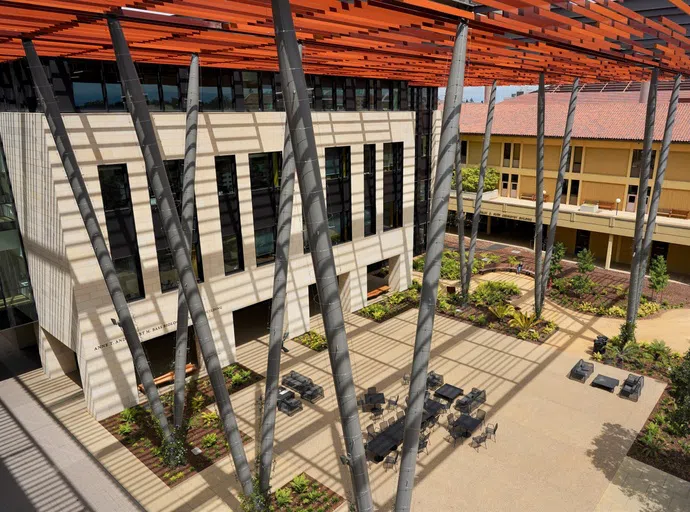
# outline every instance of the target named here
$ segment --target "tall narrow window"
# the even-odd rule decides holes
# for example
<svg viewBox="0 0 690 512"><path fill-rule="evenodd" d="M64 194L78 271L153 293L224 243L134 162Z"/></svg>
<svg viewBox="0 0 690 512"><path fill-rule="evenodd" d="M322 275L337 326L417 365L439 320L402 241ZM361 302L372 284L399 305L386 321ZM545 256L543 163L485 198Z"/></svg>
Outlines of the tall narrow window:
<svg viewBox="0 0 690 512"><path fill-rule="evenodd" d="M323 111L330 111L335 109L333 89L333 77L323 76L321 78L322 104Z"/></svg>
<svg viewBox="0 0 690 512"><path fill-rule="evenodd" d="M234 110L235 107L234 102L234 86L232 72L231 70L220 70L221 92L221 96L222 110L227 111Z"/></svg>
<svg viewBox="0 0 690 512"><path fill-rule="evenodd" d="M157 111L161 110L161 106L159 86L159 66L150 64L142 64L138 66L139 77L147 103L148 107L150 111Z"/></svg>
<svg viewBox="0 0 690 512"><path fill-rule="evenodd" d="M170 66L162 66L160 75L161 77L161 83L163 103L163 110L172 111L179 111L181 107L180 102L180 91L178 81L178 68Z"/></svg>
<svg viewBox="0 0 690 512"><path fill-rule="evenodd" d="M103 62L103 75L105 86L108 111L124 111L125 109L124 97L117 67L116 62Z"/></svg>
<svg viewBox="0 0 690 512"><path fill-rule="evenodd" d="M173 255L162 224L156 199L151 188L149 187L150 202L152 215L161 289L163 293L177 289L179 281L177 272L174 264ZM164 163L175 205L179 216L181 214L182 179L184 160L171 160ZM198 282L203 282L203 271L198 232L198 226L195 210L194 217L191 250L191 255L193 269Z"/></svg>
<svg viewBox="0 0 690 512"><path fill-rule="evenodd" d="M521 144L515 143L504 143L503 148L503 167L509 167L518 168L520 165L521 148Z"/></svg>
<svg viewBox="0 0 690 512"><path fill-rule="evenodd" d="M583 151L583 146L576 146L572 148L571 156L573 160L572 169L572 173L579 173L582 171Z"/></svg>
<svg viewBox="0 0 690 512"><path fill-rule="evenodd" d="M511 165L511 153L512 145L509 143L504 143L503 148L503 167L510 167Z"/></svg>
<svg viewBox="0 0 690 512"><path fill-rule="evenodd" d="M271 73L265 72L261 74L262 92L261 99L262 101L261 110L266 111L275 111L274 98L274 93L273 74Z"/></svg>
<svg viewBox="0 0 690 512"><path fill-rule="evenodd" d="M367 96L366 79L355 79L355 109L358 111L365 110L367 107Z"/></svg>
<svg viewBox="0 0 690 512"><path fill-rule="evenodd" d="M521 144L514 143L512 146L513 146L512 162L512 167L514 168L518 168L520 167L521 145Z"/></svg>
<svg viewBox="0 0 690 512"><path fill-rule="evenodd" d="M631 167L631 177L639 177L641 171L644 164L643 157L643 152L641 149L633 150L633 155ZM656 159L656 150L652 150L650 176L651 179L654 175Z"/></svg>
<svg viewBox="0 0 690 512"><path fill-rule="evenodd" d="M79 60L70 62L70 76L72 84L75 108L79 111L84 112L105 109L105 100L101 72L101 63L89 60L84 61Z"/></svg>
<svg viewBox="0 0 690 512"><path fill-rule="evenodd" d="M368 236L376 234L376 148L375 144L364 145L364 235Z"/></svg>
<svg viewBox="0 0 690 512"><path fill-rule="evenodd" d="M238 198L237 191L236 165L234 155L227 156L216 156L215 161L221 228L225 275L243 270L244 266Z"/></svg>
<svg viewBox="0 0 690 512"><path fill-rule="evenodd" d="M461 164L467 164L468 152L468 141L466 140L462 140L461 143Z"/></svg>
<svg viewBox="0 0 690 512"><path fill-rule="evenodd" d="M335 93L335 110L345 110L345 82L344 78L340 77L335 77L333 78Z"/></svg>
<svg viewBox="0 0 690 512"><path fill-rule="evenodd" d="M132 209L132 205L126 163L116 165L103 165L98 167L100 185L104 208L111 255L119 281L127 301L133 301L144 297L144 290L135 224Z"/></svg>
<svg viewBox="0 0 690 512"><path fill-rule="evenodd" d="M403 143L400 142L384 144L384 183L383 212L384 220L383 227L384 231L402 227L402 200L403 166Z"/></svg>
<svg viewBox="0 0 690 512"><path fill-rule="evenodd" d="M381 88L381 98L382 110L387 111L391 109L391 92L390 81L386 80L380 80Z"/></svg>
<svg viewBox="0 0 690 512"><path fill-rule="evenodd" d="M351 241L351 206L350 183L350 146L345 147L338 147L326 148L326 178L328 225L332 244L336 245L345 242Z"/></svg>
<svg viewBox="0 0 690 512"><path fill-rule="evenodd" d="M276 240L276 229L279 203L282 156L280 152L249 154L250 178L251 184L256 257L257 265L261 265L273 262L275 258Z"/></svg>
<svg viewBox="0 0 690 512"><path fill-rule="evenodd" d="M260 111L259 94L259 75L257 72L243 71L242 76L244 96L244 103L247 111Z"/></svg>
<svg viewBox="0 0 690 512"><path fill-rule="evenodd" d="M372 79L367 79L367 109L372 110L376 110L376 80Z"/></svg>
<svg viewBox="0 0 690 512"><path fill-rule="evenodd" d="M579 188L580 182L579 180L570 180L570 190L569 205L577 205L578 203Z"/></svg>
<svg viewBox="0 0 690 512"><path fill-rule="evenodd" d="M199 96L199 100L200 110L205 111L216 111L221 110L220 105L218 82L218 70L207 68L201 68L200 73Z"/></svg>

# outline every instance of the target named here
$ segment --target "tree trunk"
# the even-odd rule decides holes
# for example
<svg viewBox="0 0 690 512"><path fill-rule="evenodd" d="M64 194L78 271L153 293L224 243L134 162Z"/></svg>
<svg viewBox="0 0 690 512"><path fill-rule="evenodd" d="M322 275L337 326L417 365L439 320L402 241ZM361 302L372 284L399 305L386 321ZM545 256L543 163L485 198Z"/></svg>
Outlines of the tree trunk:
<svg viewBox="0 0 690 512"><path fill-rule="evenodd" d="M159 423L163 434L163 441L167 442L171 440L170 428L140 339L123 292L108 248L91 201L56 100L42 64L31 41L26 40L23 44L33 82L38 96L43 102L45 116L83 221L96 257L134 363L135 368L151 408L152 414Z"/></svg>
<svg viewBox="0 0 690 512"><path fill-rule="evenodd" d="M184 293L215 397L223 427L240 483L246 496L251 496L253 489L252 475L248 464L234 413L223 375L210 328L191 263L190 253L185 243L181 224L176 209L145 97L120 24L117 19L108 17L108 24L122 84L128 102L128 106L143 155L148 180L157 202L160 217Z"/></svg>
<svg viewBox="0 0 690 512"><path fill-rule="evenodd" d="M544 195L544 157L545 115L545 96L544 73L542 72L539 77L537 120L537 149L536 172L535 237L535 243L534 247L535 257L534 284L535 296L535 313L538 319L541 317L542 304L542 290L541 286L542 270L543 213Z"/></svg>
<svg viewBox="0 0 690 512"><path fill-rule="evenodd" d="M353 378L334 257L328 230L325 201L305 78L300 57L289 0L272 0L272 8L281 79L283 86L285 106L298 176L314 270L332 371L348 464L351 469L355 503L359 512L371 512L373 508Z"/></svg>
<svg viewBox="0 0 690 512"><path fill-rule="evenodd" d="M456 192L456 219L458 239L459 271L458 284L458 290L460 294L461 300L464 304L465 298L464 293L465 287L463 270L465 263L464 226L465 215L462 196L463 192L461 153L462 155L461 146L462 147L460 134L458 131L457 143L456 147L455 160Z"/></svg>
<svg viewBox="0 0 690 512"><path fill-rule="evenodd" d="M640 278L638 282L637 295L637 300L638 306L641 299L646 269L651 251L652 241L665 174L667 166L676 114L679 100L681 79L681 74L675 78L674 86L669 104L664 133L661 148L658 168L656 174L650 205L645 234L642 245L641 264Z"/></svg>
<svg viewBox="0 0 690 512"><path fill-rule="evenodd" d="M427 375L443 249L451 180L458 139L459 113L462 101L468 26L462 19L457 27L449 74L443 113L437 170L434 186L422 288L412 364L409 398L409 405L405 419L405 428L395 508L398 512L410 510L417 458L418 443L424 404L427 379Z"/></svg>
<svg viewBox="0 0 690 512"><path fill-rule="evenodd" d="M645 277L641 274L642 262L642 243L644 232L644 221L648 183L651 164L652 148L656 110L657 90L658 70L653 68L648 98L643 146L643 165L640 171L635 226L633 252L630 274L630 280L628 292L628 302L626 316L626 332L633 334L635 326L640 299L638 295L640 283Z"/></svg>
<svg viewBox="0 0 690 512"><path fill-rule="evenodd" d="M578 94L579 80L576 78L573 83L573 88L570 99L562 145L559 167L553 200L552 212L548 230L543 272L541 282L535 281L535 286L541 286L540 301L539 311L542 310L550 274L551 262L552 258L562 193L563 185L565 181L565 174L568 170L570 160L571 148L571 140Z"/></svg>
<svg viewBox="0 0 690 512"><path fill-rule="evenodd" d="M261 458L259 477L261 492L265 494L269 492L273 452L276 410L286 302L286 296L293 202L295 170L295 161L288 122L286 118L285 127L277 227L275 264L271 313L267 371L266 375L265 400L261 432ZM285 98L289 90L285 89L283 93Z"/></svg>
<svg viewBox="0 0 690 512"><path fill-rule="evenodd" d="M464 269L465 273L464 288L462 292L463 297L469 296L469 290L472 273L472 269L474 258L481 216L482 198L490 147L491 134L495 108L496 92L497 83L494 79L491 89L488 105L487 115L483 143L477 190L475 201L471 235L468 258Z"/></svg>
<svg viewBox="0 0 690 512"><path fill-rule="evenodd" d="M199 59L197 54L193 54L191 58L188 83L184 169L182 180L182 196L181 221L185 239L190 255L193 242L194 208L195 199L194 182L195 178L197 134L199 102ZM176 430L182 427L184 412L186 369L186 363L188 347L188 318L189 314L181 282L178 286L178 303L174 381L174 425Z"/></svg>

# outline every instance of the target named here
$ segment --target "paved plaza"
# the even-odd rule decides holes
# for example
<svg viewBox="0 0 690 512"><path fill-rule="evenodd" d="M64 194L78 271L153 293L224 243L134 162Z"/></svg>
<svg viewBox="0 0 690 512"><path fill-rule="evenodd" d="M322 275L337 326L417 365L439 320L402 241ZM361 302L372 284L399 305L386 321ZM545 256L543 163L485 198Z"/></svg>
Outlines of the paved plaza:
<svg viewBox="0 0 690 512"><path fill-rule="evenodd" d="M571 367L581 358L594 335L611 326L592 316L561 311L549 304L546 314L562 327L545 345L533 344L440 316L436 317L430 368L444 376L446 382L467 390L476 387L487 390L487 422L500 424L496 440L475 451L468 442L455 447L446 441L443 427L432 432L429 452L419 456L414 497L415 510L639 510L686 510L689 502L682 494L684 487L660 472L648 471L639 482L641 473L629 470L626 453L663 390L663 384L649 379L638 404L566 378ZM102 510L134 508L119 487L102 475L89 455L78 458L83 451L75 441L46 448L46 438L38 436L33 446L19 430L48 420L63 424L54 428L56 432L68 430L145 509L158 511L239 510L238 488L229 457L170 489L86 413L81 389L67 377L47 381L39 369L23 375L19 381L5 380L0 388L3 407L3 439L11 428L30 457L41 448L56 467L72 467L72 472L52 472L63 484L65 496L72 494L74 507L78 502ZM347 468L339 463L338 456L344 452L327 352L318 353L289 341L289 353L282 355L281 374L295 369L325 387L326 398L290 418L278 413L276 435L274 489L304 471L344 496L349 496ZM373 386L403 404L407 388L401 380L411 361L417 315L414 308L380 325L350 313L346 319L355 382L358 394ZM258 439L256 402L263 391L264 381L231 396L241 429ZM382 464L369 464L376 510L391 510L397 481L397 470L385 470ZM268 340L262 338L237 347L237 361L264 374ZM525 306L530 302L531 279L508 274L494 274L492 279L512 279L526 292L517 301ZM627 372L598 364L595 371L623 380ZM631 494L619 485L627 481L638 488L643 480L652 492ZM250 459L257 455L256 443L246 445ZM45 408L26 409L25 402L42 403ZM362 428L373 420L362 414ZM674 492L661 492L665 485L673 486ZM391 419L396 411L387 411L383 419ZM312 325L319 330L319 318L312 318Z"/></svg>

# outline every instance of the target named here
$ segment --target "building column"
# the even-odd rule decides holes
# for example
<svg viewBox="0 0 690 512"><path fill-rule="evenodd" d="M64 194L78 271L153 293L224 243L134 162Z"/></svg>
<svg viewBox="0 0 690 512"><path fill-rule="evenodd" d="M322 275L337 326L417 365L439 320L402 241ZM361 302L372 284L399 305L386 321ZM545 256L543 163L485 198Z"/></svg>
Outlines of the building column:
<svg viewBox="0 0 690 512"><path fill-rule="evenodd" d="M411 283L411 273L404 263L405 258L404 255L398 255L389 258L389 271L388 282L390 290L394 292L397 291L403 291L408 289Z"/></svg>
<svg viewBox="0 0 690 512"><path fill-rule="evenodd" d="M611 262L613 250L614 235L610 233L608 237L607 250L605 264L605 269L608 270L610 269Z"/></svg>
<svg viewBox="0 0 690 512"><path fill-rule="evenodd" d="M37 324L35 323L36 337L38 341L39 353L44 373L49 379L55 378L72 372L78 369L74 352L53 336L47 332Z"/></svg>
<svg viewBox="0 0 690 512"><path fill-rule="evenodd" d="M351 312L351 271L338 275L339 294L343 312Z"/></svg>
<svg viewBox="0 0 690 512"><path fill-rule="evenodd" d="M350 284L350 312L357 311L367 305L368 282L367 265L365 265L356 267L351 273Z"/></svg>

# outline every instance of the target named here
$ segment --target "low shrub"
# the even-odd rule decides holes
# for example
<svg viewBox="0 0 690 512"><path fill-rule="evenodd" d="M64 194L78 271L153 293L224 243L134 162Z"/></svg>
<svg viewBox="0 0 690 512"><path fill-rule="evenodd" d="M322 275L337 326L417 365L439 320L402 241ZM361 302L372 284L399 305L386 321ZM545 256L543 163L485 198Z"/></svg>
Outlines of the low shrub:
<svg viewBox="0 0 690 512"><path fill-rule="evenodd" d="M287 506L291 504L293 500L292 491L288 488L280 488L275 493L275 501L278 506L283 507Z"/></svg>
<svg viewBox="0 0 690 512"><path fill-rule="evenodd" d="M200 416L201 423L206 427L212 428L220 426L220 419L217 413L213 412L202 412Z"/></svg>
<svg viewBox="0 0 690 512"><path fill-rule="evenodd" d="M641 318L657 313L660 309L660 305L655 302L651 302L647 301L649 302L641 303L638 309L638 317Z"/></svg>
<svg viewBox="0 0 690 512"><path fill-rule="evenodd" d="M383 302L378 302L360 309L359 313L364 316L372 319L376 321L380 321L389 313L389 309L385 305Z"/></svg>
<svg viewBox="0 0 690 512"><path fill-rule="evenodd" d="M497 281L487 281L480 284L470 295L469 299L472 304L483 307L489 307L506 303L514 296L520 295L520 291L516 284Z"/></svg>
<svg viewBox="0 0 690 512"><path fill-rule="evenodd" d="M484 252L480 254L480 259L485 260L486 265L487 264L496 264L500 262L500 256L494 253L488 252Z"/></svg>
<svg viewBox="0 0 690 512"><path fill-rule="evenodd" d="M326 337L322 335L313 331L307 331L307 332L295 338L294 340L299 343L309 348L318 352L327 349L327 342Z"/></svg>
<svg viewBox="0 0 690 512"><path fill-rule="evenodd" d="M512 266L517 266L520 262L521 260L518 258L512 255L509 255L507 259L508 264Z"/></svg>
<svg viewBox="0 0 690 512"><path fill-rule="evenodd" d="M309 488L310 482L308 478L303 474L301 474L294 477L292 481L290 482L290 486L295 493L300 494L304 492Z"/></svg>
<svg viewBox="0 0 690 512"><path fill-rule="evenodd" d="M514 307L509 304L497 304L488 308L491 313L497 318L501 320L507 317L511 317L515 311Z"/></svg>
<svg viewBox="0 0 690 512"><path fill-rule="evenodd" d="M570 278L570 290L577 295L584 295L592 293L594 290L595 284L590 277L584 274L579 274Z"/></svg>
<svg viewBox="0 0 690 512"><path fill-rule="evenodd" d="M118 429L118 434L123 437L128 437L133 431L133 427L131 423L127 422L121 424Z"/></svg>
<svg viewBox="0 0 690 512"><path fill-rule="evenodd" d="M201 440L201 445L202 447L207 449L212 447L216 445L217 443L217 434L215 433L210 433L205 435L204 435Z"/></svg>
<svg viewBox="0 0 690 512"><path fill-rule="evenodd" d="M418 272L423 272L425 263L425 258L424 256L420 256L414 259L413 260L413 270L414 270Z"/></svg>
<svg viewBox="0 0 690 512"><path fill-rule="evenodd" d="M199 392L193 396L191 402L191 408L193 413L197 413L205 407L206 403L206 396Z"/></svg>

